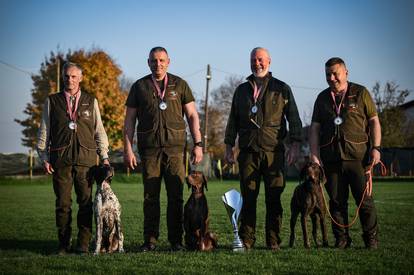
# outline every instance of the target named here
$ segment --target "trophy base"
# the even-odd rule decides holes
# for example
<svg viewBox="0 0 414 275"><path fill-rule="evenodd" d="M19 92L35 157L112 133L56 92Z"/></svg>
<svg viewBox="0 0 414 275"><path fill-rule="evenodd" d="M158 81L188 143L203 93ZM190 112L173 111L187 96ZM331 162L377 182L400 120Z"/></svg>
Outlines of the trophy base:
<svg viewBox="0 0 414 275"><path fill-rule="evenodd" d="M233 247L233 252L244 252L247 250L243 247Z"/></svg>

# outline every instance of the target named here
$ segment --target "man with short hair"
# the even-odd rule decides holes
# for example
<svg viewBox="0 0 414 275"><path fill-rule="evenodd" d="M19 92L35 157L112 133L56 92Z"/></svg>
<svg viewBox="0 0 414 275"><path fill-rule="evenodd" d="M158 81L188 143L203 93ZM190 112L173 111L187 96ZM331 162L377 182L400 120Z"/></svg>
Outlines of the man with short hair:
<svg viewBox="0 0 414 275"><path fill-rule="evenodd" d="M286 119L289 123L289 136L292 143L287 154L287 161L289 165L293 164L299 155L302 125L291 89L287 84L273 77L269 70L271 59L267 49L259 47L252 50L250 56L250 62L252 74L248 77L246 82L238 86L234 94L230 114L227 124L225 138L227 162L234 163L234 155L233 150L237 136L240 153L238 157L240 176L240 186L243 202L241 217L240 235L246 248L252 248L256 240L255 234L256 224L256 207L261 178L263 178L265 191L266 217L266 222L265 226L267 247L273 251L278 251L281 240L280 235L281 231L283 210L281 202L281 195L285 186L285 149L283 141L287 134Z"/></svg>
<svg viewBox="0 0 414 275"><path fill-rule="evenodd" d="M58 229L59 249L58 254L62 255L71 251L71 222L72 202L71 197L72 185L74 185L79 207L77 217L78 233L76 251L81 254L88 253L92 230L92 184L88 179L89 169L97 163L97 153L104 165L109 165L108 152L108 139L100 115L97 99L79 88L82 80L82 69L76 63L66 62L63 67L64 91L49 95L44 105L41 124L39 128L37 150L45 170L46 174L53 174L53 186L56 197L56 224Z"/></svg>
<svg viewBox="0 0 414 275"><path fill-rule="evenodd" d="M192 161L194 165L202 161L202 149L199 119L191 89L183 79L167 72L170 61L166 48L161 47L154 47L149 54L148 63L151 73L135 82L131 88L126 104L127 108L124 129L124 161L128 168L134 169L138 164L132 148L135 126L138 121L137 134L138 152L141 158L143 167L144 197L144 242L140 250L144 252L155 250L159 234L160 212L160 191L162 178L164 179L167 195L167 218L168 238L172 251L179 251L184 250L182 245L183 225L183 187L185 175L183 157L186 140L186 125L182 115L186 116L192 136L194 144L192 151Z"/></svg>
<svg viewBox="0 0 414 275"><path fill-rule="evenodd" d="M326 79L329 87L320 93L317 98L314 107L309 138L311 154L311 160L319 164L323 164L327 180L325 187L330 197L329 208L332 216L335 220L332 224L333 233L336 239L335 247L340 248L350 247L352 240L349 235L349 229L336 224L348 225L348 200L350 187L357 206L361 203L359 211L360 220L363 232L363 239L366 247L372 249L378 248L378 227L377 216L373 198L366 191L366 179L365 172L370 164L376 165L380 160L381 128L375 105L367 89L360 85L348 81L348 71L344 61L337 56L328 60L325 64Z"/></svg>

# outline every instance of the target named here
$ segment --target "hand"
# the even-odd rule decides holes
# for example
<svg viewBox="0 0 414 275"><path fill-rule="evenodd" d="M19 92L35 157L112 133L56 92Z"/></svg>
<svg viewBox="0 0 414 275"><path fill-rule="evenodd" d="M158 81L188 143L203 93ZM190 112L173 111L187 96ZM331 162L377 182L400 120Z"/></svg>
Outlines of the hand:
<svg viewBox="0 0 414 275"><path fill-rule="evenodd" d="M233 149L230 145L227 145L226 148L225 158L226 162L230 164L234 164L235 163Z"/></svg>
<svg viewBox="0 0 414 275"><path fill-rule="evenodd" d="M321 163L319 158L317 158L319 157L313 154L311 154L310 159L310 161L319 165L320 167L321 165Z"/></svg>
<svg viewBox="0 0 414 275"><path fill-rule="evenodd" d="M203 157L203 148L199 146L194 146L192 152L191 161L194 165L198 164L202 161Z"/></svg>
<svg viewBox="0 0 414 275"><path fill-rule="evenodd" d="M124 164L129 168L133 170L137 167L137 161L134 153L130 151L124 152L124 156L123 154L124 160Z"/></svg>
<svg viewBox="0 0 414 275"><path fill-rule="evenodd" d="M381 154L379 150L375 149L372 149L370 153L371 162L374 166L379 163L381 158Z"/></svg>
<svg viewBox="0 0 414 275"><path fill-rule="evenodd" d="M50 174L51 175L54 171L53 167L52 166L48 161L44 161L43 164L44 170L46 174Z"/></svg>
<svg viewBox="0 0 414 275"><path fill-rule="evenodd" d="M110 166L110 163L108 158L104 159L102 163L103 163L104 166Z"/></svg>
<svg viewBox="0 0 414 275"><path fill-rule="evenodd" d="M300 143L296 142L293 142L288 150L287 155L287 162L289 166L295 163L299 156L299 151L300 153L299 147L300 149Z"/></svg>

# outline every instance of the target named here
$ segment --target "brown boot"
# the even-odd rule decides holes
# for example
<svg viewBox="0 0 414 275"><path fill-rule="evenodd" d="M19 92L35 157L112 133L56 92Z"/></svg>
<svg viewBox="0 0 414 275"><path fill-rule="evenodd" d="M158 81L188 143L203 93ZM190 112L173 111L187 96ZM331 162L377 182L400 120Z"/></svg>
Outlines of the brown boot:
<svg viewBox="0 0 414 275"><path fill-rule="evenodd" d="M365 233L362 235L364 242L366 248L368 249L372 249L374 250L378 248L378 241L376 232L372 234L365 234Z"/></svg>

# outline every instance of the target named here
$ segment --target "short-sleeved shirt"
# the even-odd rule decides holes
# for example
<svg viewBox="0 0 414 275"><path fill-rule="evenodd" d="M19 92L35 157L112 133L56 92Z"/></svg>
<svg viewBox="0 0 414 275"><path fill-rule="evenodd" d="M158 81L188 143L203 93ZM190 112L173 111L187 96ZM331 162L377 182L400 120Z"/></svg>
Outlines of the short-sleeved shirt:
<svg viewBox="0 0 414 275"><path fill-rule="evenodd" d="M126 107L137 108L137 117L138 123L137 127L138 149L141 154L145 151L160 148L168 148L172 151L182 151L185 144L186 136L186 125L184 119L184 111L183 106L195 100L194 99L192 92L186 81L177 76L167 73L168 80L164 98L160 98L152 80L151 74L144 77L136 81L132 86L126 102ZM161 110L160 105L161 102L165 102L167 106L166 110ZM162 92L164 83L159 83Z"/></svg>
<svg viewBox="0 0 414 275"><path fill-rule="evenodd" d="M375 104L366 88L355 83L349 82L347 91L344 98L338 115L335 107L340 105L341 98L336 99L336 106L333 101L330 88L326 89L319 94L316 100L312 117L312 121L320 124L319 142L321 158L323 162L328 162L341 160L361 160L367 157L369 145L369 129L368 121L377 115ZM337 125L333 122L337 117L341 117L342 123Z"/></svg>

